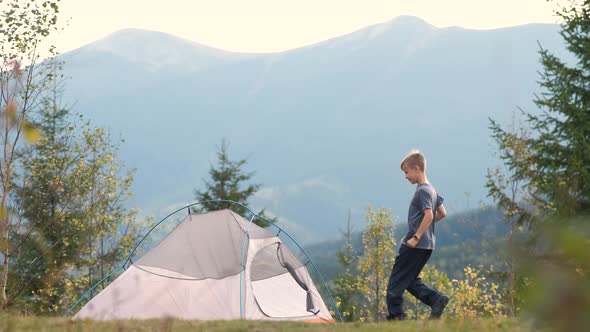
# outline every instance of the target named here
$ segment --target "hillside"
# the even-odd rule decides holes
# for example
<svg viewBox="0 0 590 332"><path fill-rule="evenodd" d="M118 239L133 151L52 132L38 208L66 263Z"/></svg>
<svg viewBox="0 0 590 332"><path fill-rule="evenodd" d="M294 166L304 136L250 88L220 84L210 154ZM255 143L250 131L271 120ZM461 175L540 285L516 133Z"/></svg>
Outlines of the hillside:
<svg viewBox="0 0 590 332"><path fill-rule="evenodd" d="M400 17L393 20L313 45L280 53L244 54L227 52L154 31L124 30L64 55L66 75L70 77L65 98L75 109L98 124L110 128L114 138L122 137L121 156L126 165L137 169L132 206L139 207L143 215L162 215L193 200L193 189L202 185L222 138L230 140L230 157L248 158L247 171L256 171L254 181L264 185L252 204L280 217L281 224L297 238L307 243L337 237L337 229L343 226L350 208L354 225L360 226L367 204L392 208L395 215L403 216L413 189L398 170L399 160L413 148L422 149L429 161L429 177L446 200L448 209L454 213L465 210L465 192L476 202L486 201L484 186L486 169L495 164L488 128L488 116L506 123L518 106L533 111L532 95L538 91L538 42L560 55L565 53L557 25L535 24L492 30L469 30L456 27L440 29L414 17Z"/></svg>
<svg viewBox="0 0 590 332"><path fill-rule="evenodd" d="M468 211L447 218L436 224L437 247L429 262L452 278L462 278L463 268L468 265L475 266L482 265L486 267L493 265L501 270L505 265L501 258L505 253L505 237L509 231L509 225L502 222L500 213L495 209L489 207ZM326 280L332 280L343 270L338 260L337 253L344 245L345 240L342 236L340 239L320 242L307 246L305 249ZM362 256L363 249L362 242L362 229L355 229L352 244L357 257ZM396 252L399 247L401 238L407 233L407 224L396 222L394 231L396 242Z"/></svg>

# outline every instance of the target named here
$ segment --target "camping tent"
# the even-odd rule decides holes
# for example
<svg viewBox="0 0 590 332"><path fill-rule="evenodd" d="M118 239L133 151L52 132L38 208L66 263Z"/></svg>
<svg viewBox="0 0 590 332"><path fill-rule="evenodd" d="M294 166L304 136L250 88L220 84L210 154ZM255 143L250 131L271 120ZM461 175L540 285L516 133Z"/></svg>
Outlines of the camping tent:
<svg viewBox="0 0 590 332"><path fill-rule="evenodd" d="M163 240L126 269L120 276L93 298L74 317L100 320L123 319L146 319L167 317L191 320L257 319L276 320L332 321L332 317L313 282L306 267L284 244L278 236L250 222L229 209L199 214L190 214Z"/></svg>

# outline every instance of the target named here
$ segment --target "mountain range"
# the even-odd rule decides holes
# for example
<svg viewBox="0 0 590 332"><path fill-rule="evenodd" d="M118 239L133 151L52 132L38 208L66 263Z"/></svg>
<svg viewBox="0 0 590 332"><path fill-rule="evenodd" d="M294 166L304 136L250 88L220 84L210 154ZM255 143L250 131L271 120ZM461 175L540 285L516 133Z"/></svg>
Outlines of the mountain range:
<svg viewBox="0 0 590 332"><path fill-rule="evenodd" d="M399 162L412 149L417 148L426 154L428 177L444 198L449 213L456 213L486 202L485 178L486 170L499 164L488 126L490 117L509 127L518 107L535 113L534 94L539 92L539 46L569 59L557 24L533 24L490 30L473 30L457 27L437 28L416 17L403 16L349 34L304 47L283 52L259 54L228 52L160 32L130 29L123 30L60 56L69 79L64 96L74 112L81 113L98 125L109 128L113 137L125 139L120 148L120 157L126 165L137 169L130 206L140 208L141 214L161 216L194 200L193 189L202 188L222 139L230 141L229 155L234 159L247 158L246 171L256 171L252 181L263 185L251 203L254 208L265 208L270 215L278 216L280 225L304 243L336 238L346 223L350 211L353 225L362 226L366 206L391 208L400 221L405 220L407 206L414 190L399 169Z"/></svg>

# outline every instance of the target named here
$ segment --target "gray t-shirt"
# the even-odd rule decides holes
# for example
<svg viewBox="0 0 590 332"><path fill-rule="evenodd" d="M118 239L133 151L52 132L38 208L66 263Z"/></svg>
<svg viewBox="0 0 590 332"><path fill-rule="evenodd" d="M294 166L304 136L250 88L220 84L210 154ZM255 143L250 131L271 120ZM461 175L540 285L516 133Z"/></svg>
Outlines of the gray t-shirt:
<svg viewBox="0 0 590 332"><path fill-rule="evenodd" d="M434 218L432 223L428 229L423 234L416 248L435 250L435 240L434 228L436 216L436 209L443 203L444 198L438 195L434 187L429 184L420 184L417 187L409 207L408 218L408 226L409 230L406 236L403 238L402 243L404 244L417 232L424 217L424 209L432 209Z"/></svg>

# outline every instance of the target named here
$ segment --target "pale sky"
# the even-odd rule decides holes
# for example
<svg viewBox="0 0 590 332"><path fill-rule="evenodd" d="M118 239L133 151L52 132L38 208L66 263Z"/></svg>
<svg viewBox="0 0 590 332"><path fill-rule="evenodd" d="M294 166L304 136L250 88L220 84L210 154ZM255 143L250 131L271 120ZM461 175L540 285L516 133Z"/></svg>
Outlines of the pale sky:
<svg viewBox="0 0 590 332"><path fill-rule="evenodd" d="M352 32L370 25L384 22L401 15L417 16L438 27L458 26L475 29L490 29L532 23L557 23L553 10L556 4L545 0L305 0L111 0L62 0L60 5L62 22L69 18L69 23L60 34L50 40L61 54L101 38L115 31L126 28L138 28L165 32L210 46L230 51L245 52L276 52L308 45Z"/></svg>

